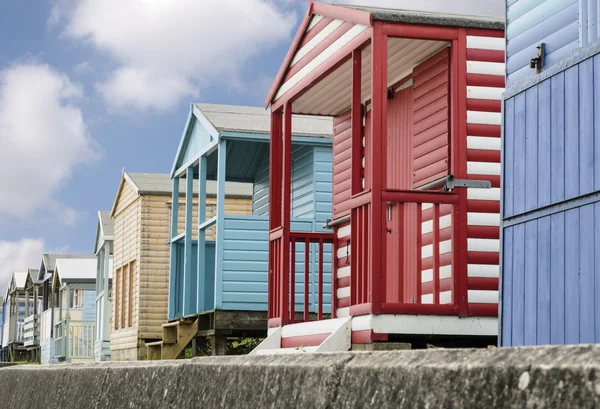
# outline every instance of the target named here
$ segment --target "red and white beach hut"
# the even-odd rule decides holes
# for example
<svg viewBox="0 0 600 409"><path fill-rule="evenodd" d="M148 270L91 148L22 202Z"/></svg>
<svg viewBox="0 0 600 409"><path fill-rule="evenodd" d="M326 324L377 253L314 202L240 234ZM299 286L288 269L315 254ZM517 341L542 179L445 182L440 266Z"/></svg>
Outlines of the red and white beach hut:
<svg viewBox="0 0 600 409"><path fill-rule="evenodd" d="M267 98L272 110L270 197L269 318L270 335L254 353L345 350L356 344L371 344L378 341L408 341L417 346L436 338L458 340L464 345L492 342L497 333L499 262L499 235L501 95L504 89L504 22L494 18L365 7L311 3ZM332 233L299 234L290 230L291 114L334 116L333 157L333 208ZM332 316L294 310L297 303L293 267L298 247L334 242ZM316 293L322 304L322 290ZM318 265L331 261L323 258Z"/></svg>

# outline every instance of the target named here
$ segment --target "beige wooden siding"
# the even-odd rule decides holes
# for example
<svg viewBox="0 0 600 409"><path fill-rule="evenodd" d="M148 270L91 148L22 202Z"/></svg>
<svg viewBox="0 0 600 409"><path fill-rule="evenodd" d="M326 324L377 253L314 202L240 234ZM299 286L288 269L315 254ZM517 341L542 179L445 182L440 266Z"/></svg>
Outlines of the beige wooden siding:
<svg viewBox="0 0 600 409"><path fill-rule="evenodd" d="M116 207L114 222L113 277L117 278L116 271L134 260L133 285L132 284L133 296L132 322L126 328L122 328L120 319L126 307L126 302L130 297L126 295L126 297L113 295L112 314L111 350L137 348L138 332L138 307L139 294L137 290L139 283L139 268L141 220L141 197L132 196L136 194L127 182L123 188ZM119 288L120 294L128 294L123 290ZM118 329L114 327L118 323ZM118 290L115 285L114 291Z"/></svg>

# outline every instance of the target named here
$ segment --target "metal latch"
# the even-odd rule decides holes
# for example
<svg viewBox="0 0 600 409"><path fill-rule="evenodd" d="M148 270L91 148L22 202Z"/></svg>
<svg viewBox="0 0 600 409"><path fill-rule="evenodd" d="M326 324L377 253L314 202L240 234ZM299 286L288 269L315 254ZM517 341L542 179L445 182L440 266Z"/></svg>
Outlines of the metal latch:
<svg viewBox="0 0 600 409"><path fill-rule="evenodd" d="M451 175L446 178L446 182L444 188L445 191L450 191L456 188L474 188L487 189L491 188L491 182L484 180L477 180L459 179L453 178L455 177Z"/></svg>
<svg viewBox="0 0 600 409"><path fill-rule="evenodd" d="M530 68L535 69L536 69L536 74L540 74L544 63L544 58L545 44L541 43L536 47L537 51L537 57L531 59L530 64Z"/></svg>

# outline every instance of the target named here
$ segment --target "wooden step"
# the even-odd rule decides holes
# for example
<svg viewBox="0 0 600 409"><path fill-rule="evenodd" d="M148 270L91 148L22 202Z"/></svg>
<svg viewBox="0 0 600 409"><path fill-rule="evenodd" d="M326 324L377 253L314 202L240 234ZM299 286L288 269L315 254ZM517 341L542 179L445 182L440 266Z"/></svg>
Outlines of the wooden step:
<svg viewBox="0 0 600 409"><path fill-rule="evenodd" d="M163 342L161 341L157 341L153 342L145 343L145 345L147 349L147 356L149 360L157 360L161 359Z"/></svg>

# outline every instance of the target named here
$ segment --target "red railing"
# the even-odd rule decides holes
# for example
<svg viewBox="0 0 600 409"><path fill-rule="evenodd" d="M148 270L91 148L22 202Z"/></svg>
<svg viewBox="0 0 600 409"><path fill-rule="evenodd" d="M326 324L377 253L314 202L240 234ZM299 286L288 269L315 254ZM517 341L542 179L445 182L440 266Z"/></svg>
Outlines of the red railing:
<svg viewBox="0 0 600 409"><path fill-rule="evenodd" d="M369 233L373 224L369 217L371 203L356 199L351 214L351 315L360 315L374 312L373 294L378 292L380 303L380 312L387 314L429 314L452 315L458 313L458 304L463 301L457 296L459 278L455 248L459 231L457 220L459 196L454 193L431 191L385 190L382 194L383 214L385 218L382 235L382 249L370 248ZM379 280L372 274L372 257L382 258Z"/></svg>
<svg viewBox="0 0 600 409"><path fill-rule="evenodd" d="M310 298L310 288L311 278L315 275L311 268L314 264L310 258L312 244L317 245L317 267L316 278L318 286L317 295L317 320L323 319L324 278L324 245L332 245L334 241L334 235L330 233L302 232L292 232L288 233L289 240L286 246L283 231L279 229L270 233L269 262L269 325L274 326L310 320L311 309ZM303 267L303 287L301 293L303 298L302 302L303 306L301 319L296 317L296 282L297 274L296 269L298 261ZM304 254L302 259L297 258L298 246Z"/></svg>

